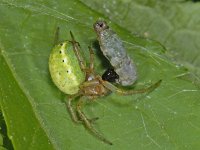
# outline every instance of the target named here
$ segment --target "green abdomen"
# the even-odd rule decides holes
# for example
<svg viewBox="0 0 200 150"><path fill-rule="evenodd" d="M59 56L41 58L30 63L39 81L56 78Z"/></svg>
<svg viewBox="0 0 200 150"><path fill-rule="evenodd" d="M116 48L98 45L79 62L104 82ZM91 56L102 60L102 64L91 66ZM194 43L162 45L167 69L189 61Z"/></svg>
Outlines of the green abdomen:
<svg viewBox="0 0 200 150"><path fill-rule="evenodd" d="M64 42L54 47L50 55L49 62L49 68L52 79L56 86L63 92L71 95L77 93L78 93L80 84L85 80L85 74L81 71L78 60L77 59L74 53L71 43L67 42Z"/></svg>

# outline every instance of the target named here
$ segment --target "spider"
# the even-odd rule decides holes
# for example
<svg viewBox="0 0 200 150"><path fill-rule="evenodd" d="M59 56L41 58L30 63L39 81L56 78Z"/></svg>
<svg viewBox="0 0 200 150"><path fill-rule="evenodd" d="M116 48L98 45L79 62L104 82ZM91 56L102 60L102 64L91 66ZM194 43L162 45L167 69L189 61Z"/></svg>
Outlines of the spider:
<svg viewBox="0 0 200 150"><path fill-rule="evenodd" d="M94 68L94 53L91 47L89 46L90 61L89 66L86 66L86 63L82 56L80 52L80 45L75 39L71 31L70 30L71 41L65 41L55 45L51 52L49 59L49 70L53 81L58 88L64 93L69 95L69 97L66 101L66 106L70 114L72 119L75 123L79 123L84 125L89 131L99 139L107 144L112 145L112 142L108 140L93 127L93 122L99 118L94 118L90 119L86 116L82 110L83 106L85 102L85 97L89 101L93 101L100 97L105 96L112 92L113 92L119 95L130 95L140 93L150 92L161 84L161 80L160 80L154 84L147 88L136 90L127 90L121 89L115 86L111 83L105 80L103 80L101 76L95 73ZM75 108L72 105L72 101L79 98ZM57 33L58 36L58 30Z"/></svg>

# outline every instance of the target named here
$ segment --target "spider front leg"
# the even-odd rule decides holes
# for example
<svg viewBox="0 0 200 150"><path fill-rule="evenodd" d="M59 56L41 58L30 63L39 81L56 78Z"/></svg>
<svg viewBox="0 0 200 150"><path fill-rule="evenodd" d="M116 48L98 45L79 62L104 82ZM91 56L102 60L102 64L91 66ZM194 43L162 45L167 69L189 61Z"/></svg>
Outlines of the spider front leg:
<svg viewBox="0 0 200 150"><path fill-rule="evenodd" d="M78 42L76 41L75 40L75 39L71 31L70 32L70 36L71 34L72 41L70 41L73 45L73 49L76 56L79 62L79 67L80 65L81 70L85 72L86 68L86 64L85 61L82 56L80 52L80 46Z"/></svg>
<svg viewBox="0 0 200 150"><path fill-rule="evenodd" d="M112 143L101 135L95 128L94 129L91 123L87 118L85 114L83 113L81 109L84 102L83 99L85 97L81 97L78 103L77 104L77 111L81 120L82 120L86 128L91 132L98 138L102 141L110 145L112 145Z"/></svg>
<svg viewBox="0 0 200 150"><path fill-rule="evenodd" d="M92 46L88 46L88 47L90 54L90 70L93 74L94 70L94 52L92 48L90 47Z"/></svg>
<svg viewBox="0 0 200 150"><path fill-rule="evenodd" d="M59 32L60 28L58 27L57 26L54 36L54 40L53 44L54 42L53 46L57 45L59 41Z"/></svg>
<svg viewBox="0 0 200 150"><path fill-rule="evenodd" d="M101 80L101 82L105 87L111 91L121 95L129 95L141 93L146 93L150 92L159 86L162 81L163 80L160 80L157 82L148 87L143 89L133 90L127 90L121 89L115 86L109 82Z"/></svg>

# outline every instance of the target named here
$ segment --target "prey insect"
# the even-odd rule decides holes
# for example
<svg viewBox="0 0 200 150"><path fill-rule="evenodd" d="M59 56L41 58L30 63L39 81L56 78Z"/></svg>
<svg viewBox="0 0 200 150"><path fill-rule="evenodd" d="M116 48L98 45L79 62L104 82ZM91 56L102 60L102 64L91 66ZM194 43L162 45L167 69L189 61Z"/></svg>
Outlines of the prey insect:
<svg viewBox="0 0 200 150"><path fill-rule="evenodd" d="M65 41L55 45L51 52L49 59L49 69L52 79L55 84L61 91L70 96L66 101L66 106L71 116L72 120L76 123L82 124L94 135L99 139L107 144L112 145L112 142L106 138L93 127L93 122L99 118L88 118L82 110L86 101L93 101L100 97L105 96L112 92L114 92L119 95L133 95L133 94L149 92L159 86L161 80L150 86L146 88L137 90L126 90L118 88L109 82L102 79L101 75L95 74L94 65L94 53L91 47L89 47L90 62L89 66L86 66L86 62L83 58L80 52L80 48L79 44L75 39L71 31L70 33L71 37L71 41ZM72 101L78 98L78 102L76 104L75 109L72 105ZM57 34L58 36L58 31Z"/></svg>
<svg viewBox="0 0 200 150"><path fill-rule="evenodd" d="M118 74L119 78L117 78L116 77L115 82L119 83L124 86L128 86L133 84L136 80L137 79L136 68L132 60L128 55L121 40L118 36L114 31L110 29L106 22L104 21L98 20L100 21L95 22L93 26L96 33L97 34L97 38L99 42L100 48L104 55L110 62L113 67L114 67L114 71Z"/></svg>

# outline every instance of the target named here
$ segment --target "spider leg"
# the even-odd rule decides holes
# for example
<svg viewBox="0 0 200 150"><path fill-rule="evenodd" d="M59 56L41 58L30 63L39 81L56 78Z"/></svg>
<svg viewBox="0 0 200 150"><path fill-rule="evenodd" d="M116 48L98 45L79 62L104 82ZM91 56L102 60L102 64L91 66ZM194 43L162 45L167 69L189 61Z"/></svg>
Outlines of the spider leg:
<svg viewBox="0 0 200 150"><path fill-rule="evenodd" d="M82 121L78 118L74 109L71 103L72 100L76 100L74 99L80 95L76 94L71 96L70 96L68 100L66 102L66 106L68 110L70 113L72 120L76 123L82 123Z"/></svg>
<svg viewBox="0 0 200 150"><path fill-rule="evenodd" d="M61 28L57 27L55 33L54 38L54 42L53 46L57 45L59 40L59 29Z"/></svg>
<svg viewBox="0 0 200 150"><path fill-rule="evenodd" d="M75 98L79 96L80 95L76 94L71 96L70 96L68 100L65 102L67 103L65 103L68 110L71 116L72 120L76 123L82 123L82 119L81 121L80 118L77 117L76 112L73 107L71 103L71 101L75 99ZM91 122L89 123L94 123L95 121L99 119L99 117L96 117L94 118L89 119L87 120Z"/></svg>
<svg viewBox="0 0 200 150"><path fill-rule="evenodd" d="M90 47L92 46L88 46L90 54L90 69L93 74L94 71L94 52L92 48Z"/></svg>
<svg viewBox="0 0 200 150"><path fill-rule="evenodd" d="M101 82L105 87L113 92L114 92L121 95L129 95L141 93L146 93L150 92L159 86L162 81L163 80L160 80L157 82L148 87L143 89L133 90L127 90L121 89L115 86L109 82L105 81L102 80Z"/></svg>
<svg viewBox="0 0 200 150"><path fill-rule="evenodd" d="M99 119L99 117L95 117L87 120L91 121L90 122L90 123L94 123L95 121Z"/></svg>
<svg viewBox="0 0 200 150"><path fill-rule="evenodd" d="M76 41L75 40L75 39L71 31L70 32L70 33L72 40L70 41L73 45L73 49L76 56L79 62L79 63L81 70L85 72L86 68L86 66L85 63L86 65L85 61L82 56L80 52L80 46L78 42Z"/></svg>
<svg viewBox="0 0 200 150"><path fill-rule="evenodd" d="M91 123L87 118L85 114L83 113L81 109L84 102L83 99L83 98L82 96L77 104L77 111L79 115L79 116L83 122L86 128L91 132L99 139L104 142L110 145L112 145L112 143L101 135L92 125Z"/></svg>

